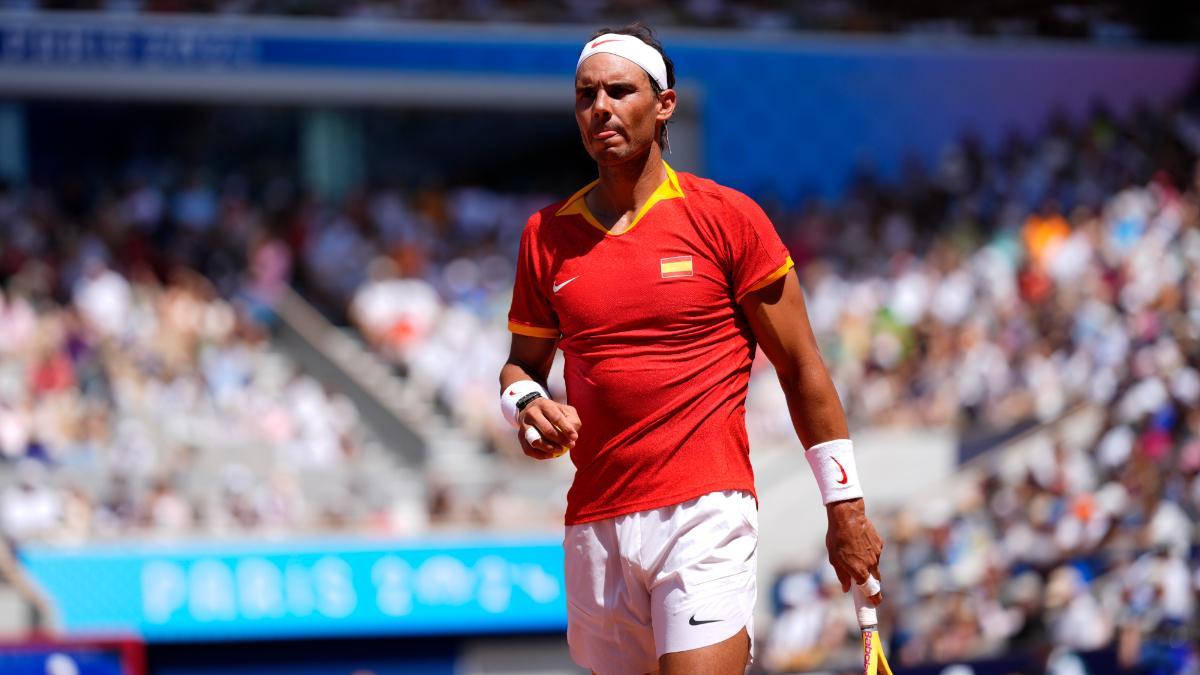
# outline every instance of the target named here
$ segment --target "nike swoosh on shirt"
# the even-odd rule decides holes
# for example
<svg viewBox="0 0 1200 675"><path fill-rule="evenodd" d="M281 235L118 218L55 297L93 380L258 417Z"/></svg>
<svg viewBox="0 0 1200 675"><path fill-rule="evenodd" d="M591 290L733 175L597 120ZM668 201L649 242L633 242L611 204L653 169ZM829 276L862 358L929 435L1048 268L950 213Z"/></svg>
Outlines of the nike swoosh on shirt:
<svg viewBox="0 0 1200 675"><path fill-rule="evenodd" d="M579 278L579 275L563 282L559 284L553 284L552 287L553 293L557 294L561 289L570 283Z"/></svg>
<svg viewBox="0 0 1200 675"><path fill-rule="evenodd" d="M696 620L694 614L689 620L689 624L693 626L697 626L705 624L724 621L720 619L712 620Z"/></svg>

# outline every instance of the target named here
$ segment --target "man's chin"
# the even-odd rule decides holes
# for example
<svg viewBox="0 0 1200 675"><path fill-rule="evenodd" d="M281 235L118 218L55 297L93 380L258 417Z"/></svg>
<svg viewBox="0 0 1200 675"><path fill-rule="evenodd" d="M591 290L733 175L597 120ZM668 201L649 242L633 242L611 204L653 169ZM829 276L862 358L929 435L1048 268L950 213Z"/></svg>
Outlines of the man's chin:
<svg viewBox="0 0 1200 675"><path fill-rule="evenodd" d="M624 154L613 150L607 150L600 152L593 156L594 159L598 165L607 166L619 165L628 159Z"/></svg>
<svg viewBox="0 0 1200 675"><path fill-rule="evenodd" d="M619 165L646 154L645 152L637 152L632 150L629 146L623 144L615 147L606 147L596 152L592 153L592 158L598 165L605 166L612 166Z"/></svg>

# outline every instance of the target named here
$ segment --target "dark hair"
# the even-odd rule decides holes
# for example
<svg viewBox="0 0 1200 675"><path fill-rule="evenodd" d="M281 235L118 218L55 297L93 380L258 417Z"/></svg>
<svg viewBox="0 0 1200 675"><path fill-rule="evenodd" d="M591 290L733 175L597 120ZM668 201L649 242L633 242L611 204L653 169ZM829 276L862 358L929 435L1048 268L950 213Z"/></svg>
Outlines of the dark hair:
<svg viewBox="0 0 1200 675"><path fill-rule="evenodd" d="M672 59L666 55L661 42L655 35L654 29L639 20L618 28L600 28L594 32L589 41L605 34L612 34L627 35L635 37L652 47L662 56L665 66L667 82L667 88L673 89L676 84L674 66ZM654 78L648 76L652 91L656 97L663 91ZM666 124L665 122L659 138L660 144L664 144L666 136Z"/></svg>

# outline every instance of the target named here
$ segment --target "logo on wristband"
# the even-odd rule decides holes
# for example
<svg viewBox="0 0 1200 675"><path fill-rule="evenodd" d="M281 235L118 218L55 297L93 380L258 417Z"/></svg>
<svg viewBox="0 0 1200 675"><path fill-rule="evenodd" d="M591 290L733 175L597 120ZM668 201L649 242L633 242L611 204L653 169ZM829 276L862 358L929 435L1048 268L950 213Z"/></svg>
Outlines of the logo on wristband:
<svg viewBox="0 0 1200 675"><path fill-rule="evenodd" d="M836 481L838 484L845 485L848 483L848 477L846 472L844 468L837 459L831 457L830 459L836 464L841 471L841 479Z"/></svg>

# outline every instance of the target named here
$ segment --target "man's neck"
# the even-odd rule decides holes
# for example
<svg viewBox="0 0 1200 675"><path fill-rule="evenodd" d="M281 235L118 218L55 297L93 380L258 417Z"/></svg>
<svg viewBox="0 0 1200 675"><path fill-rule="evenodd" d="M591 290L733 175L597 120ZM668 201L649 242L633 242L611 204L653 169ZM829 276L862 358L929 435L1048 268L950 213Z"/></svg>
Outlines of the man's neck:
<svg viewBox="0 0 1200 675"><path fill-rule="evenodd" d="M585 197L589 210L604 224L612 229L622 229L621 224L628 225L661 184L668 178L659 147L655 144L643 157L615 165L599 165L599 182Z"/></svg>

